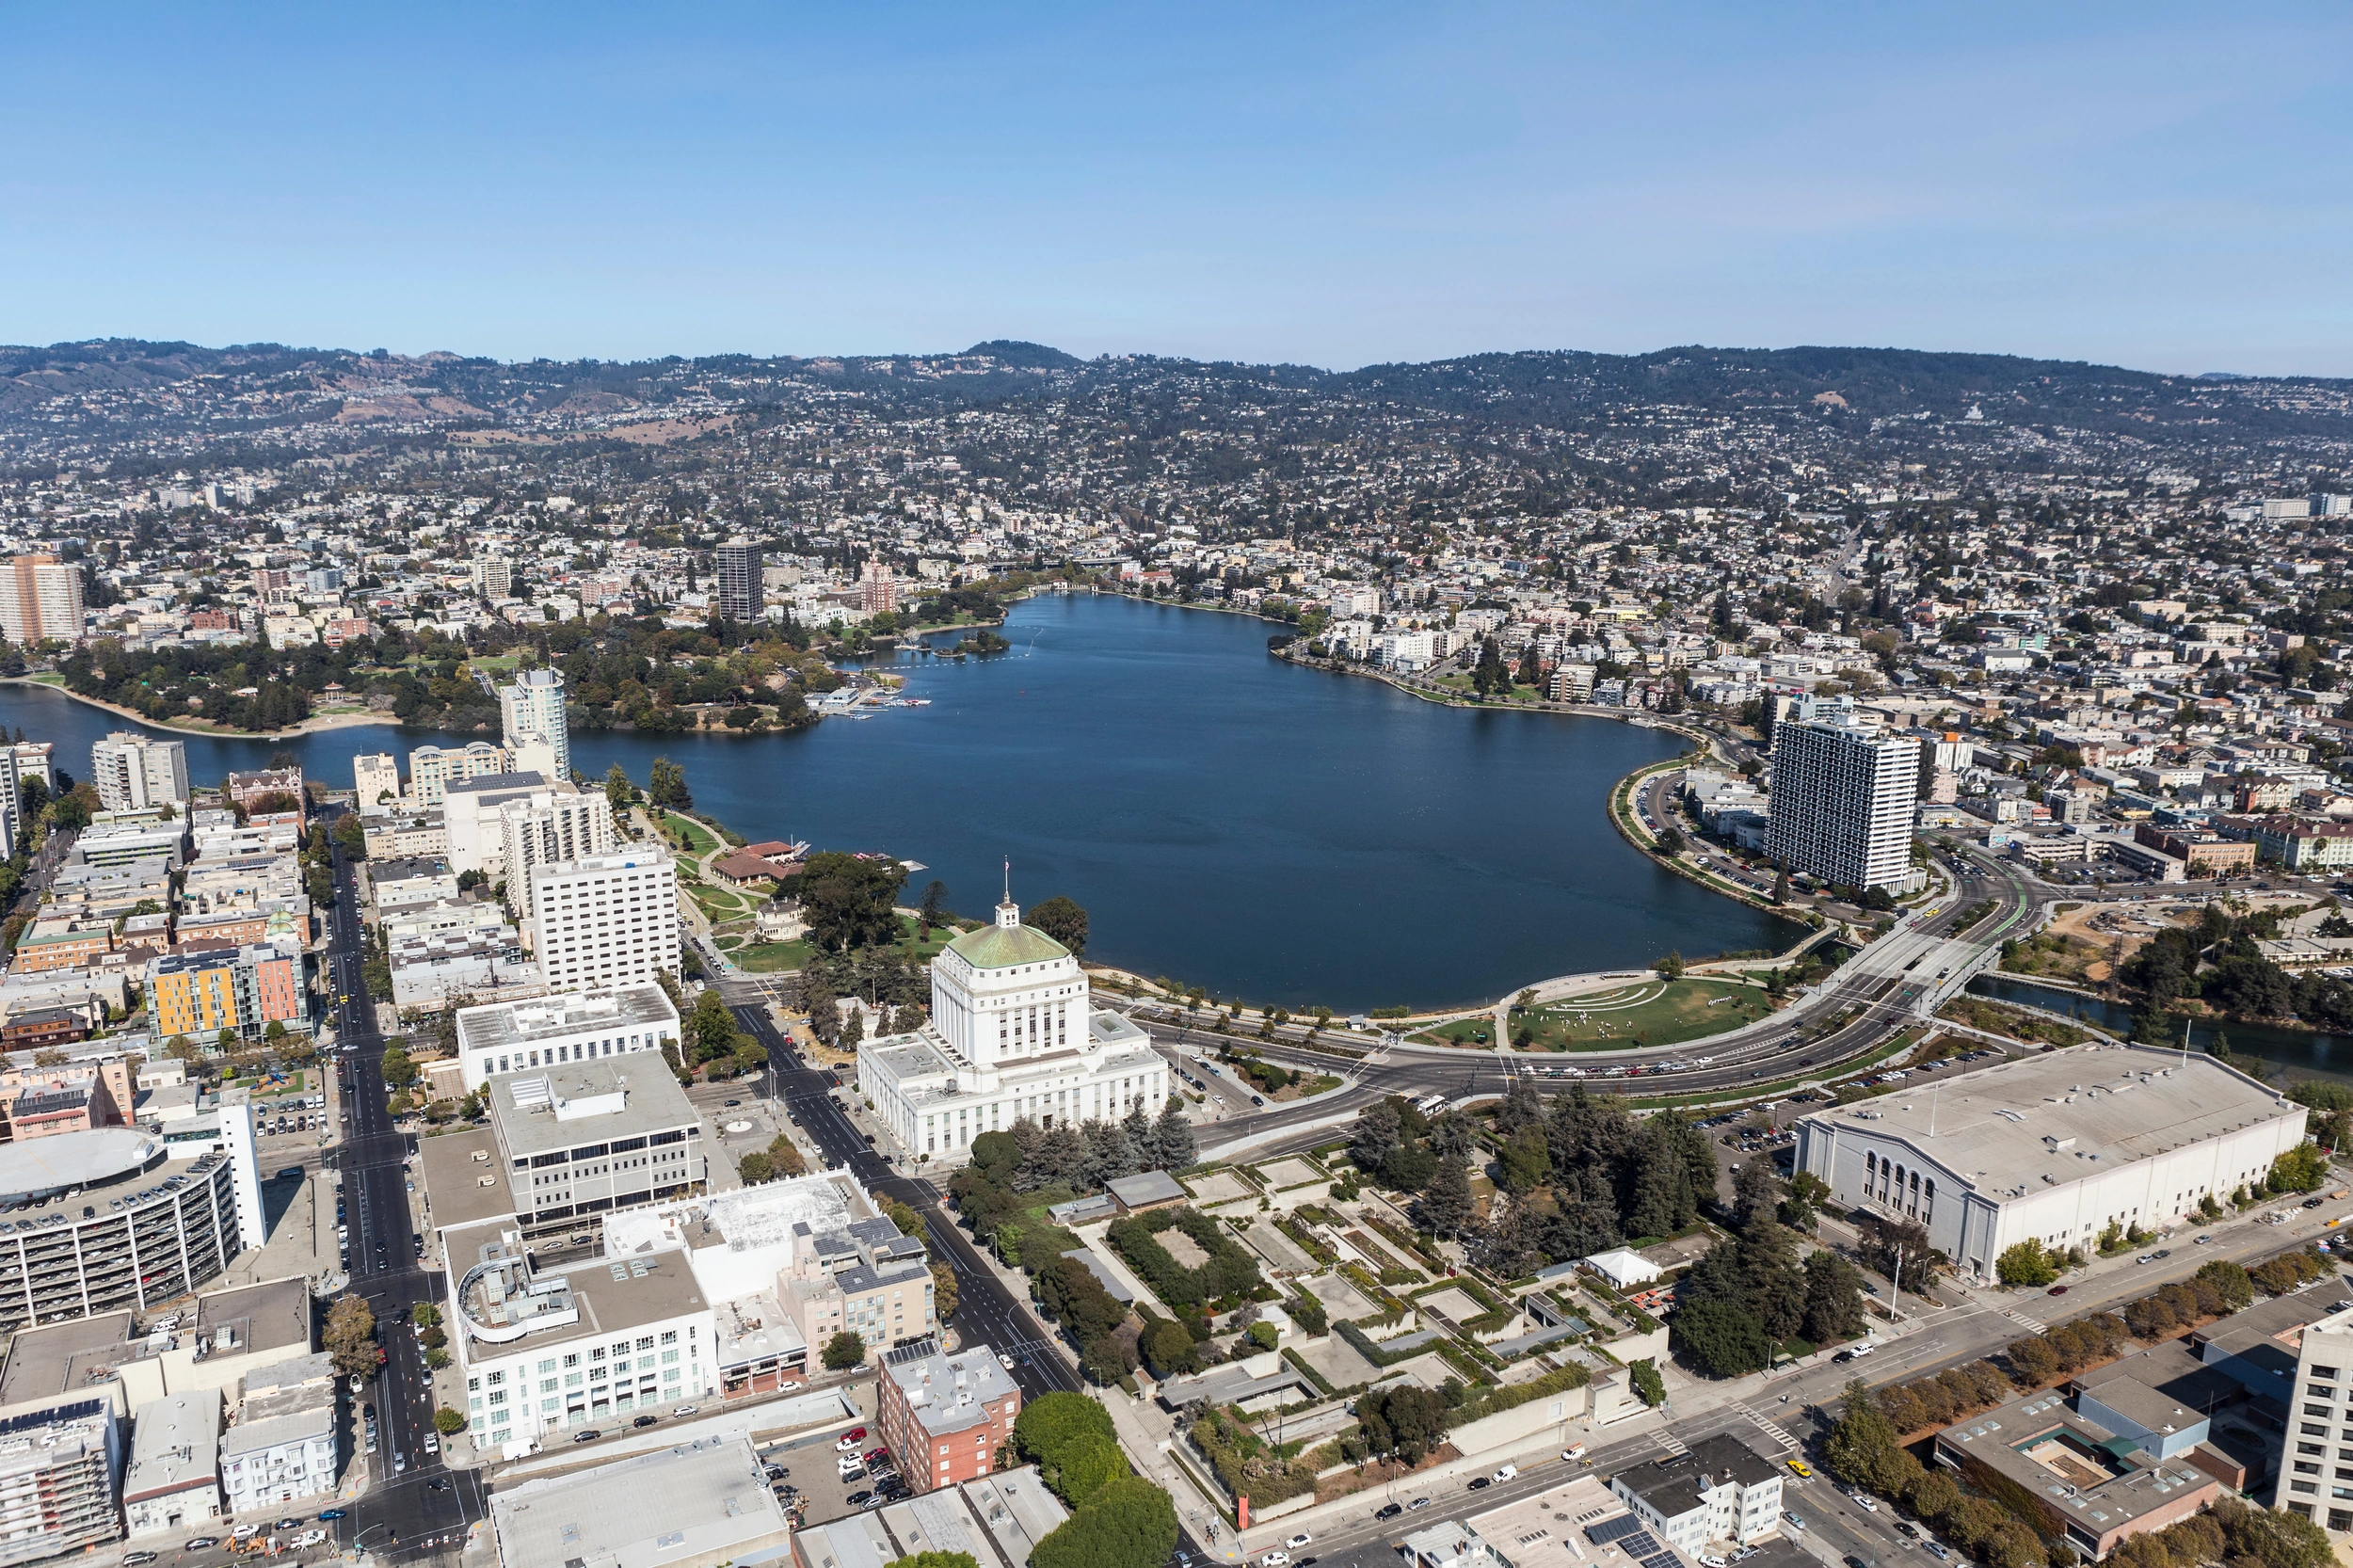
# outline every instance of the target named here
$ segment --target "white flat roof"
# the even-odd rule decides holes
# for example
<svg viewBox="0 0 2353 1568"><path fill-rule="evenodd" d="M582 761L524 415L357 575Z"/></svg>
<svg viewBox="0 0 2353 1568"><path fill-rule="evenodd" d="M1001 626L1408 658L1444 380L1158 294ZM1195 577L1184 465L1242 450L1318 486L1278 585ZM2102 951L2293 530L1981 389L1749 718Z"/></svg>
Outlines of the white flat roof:
<svg viewBox="0 0 2353 1568"><path fill-rule="evenodd" d="M2007 1189L2068 1183L2258 1124L2305 1116L2305 1108L2210 1056L2120 1046L2088 1046L2015 1060L1945 1080L1809 1114L1801 1121L1839 1131L1898 1139L1976 1188Z"/></svg>

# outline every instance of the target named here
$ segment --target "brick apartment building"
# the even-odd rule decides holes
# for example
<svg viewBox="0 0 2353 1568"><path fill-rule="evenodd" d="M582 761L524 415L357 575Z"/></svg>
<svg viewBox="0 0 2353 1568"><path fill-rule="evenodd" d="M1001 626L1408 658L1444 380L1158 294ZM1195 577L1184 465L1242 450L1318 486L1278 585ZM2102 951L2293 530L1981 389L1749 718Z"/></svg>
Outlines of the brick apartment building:
<svg viewBox="0 0 2353 1568"><path fill-rule="evenodd" d="M990 1475L998 1449L1012 1440L1021 1400L1019 1391L988 1345L972 1346L953 1354L941 1352L936 1340L925 1339L885 1353L878 1386L878 1424L883 1441L897 1460L901 1474L917 1493Z"/></svg>

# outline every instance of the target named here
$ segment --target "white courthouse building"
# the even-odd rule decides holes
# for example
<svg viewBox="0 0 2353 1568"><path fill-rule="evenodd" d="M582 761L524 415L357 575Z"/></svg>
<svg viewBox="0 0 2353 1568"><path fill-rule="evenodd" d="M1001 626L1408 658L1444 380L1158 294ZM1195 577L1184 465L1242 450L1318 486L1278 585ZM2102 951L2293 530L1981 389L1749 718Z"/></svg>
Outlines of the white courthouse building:
<svg viewBox="0 0 2353 1568"><path fill-rule="evenodd" d="M1169 1094L1168 1068L1143 1030L1112 1011L1092 1009L1087 982L1075 956L1052 938L1022 923L1010 897L997 907L995 924L958 936L932 963L933 1018L920 1032L866 1040L858 1048L858 1086L905 1153L918 1161L962 1163L974 1138L1028 1117L1044 1127L1121 1119L1137 1107L1157 1115Z"/></svg>
<svg viewBox="0 0 2353 1568"><path fill-rule="evenodd" d="M2209 1056L2123 1046L2086 1047L2027 1057L1942 1081L1806 1115L1798 1121L1797 1166L1824 1179L1835 1205L1920 1222L1935 1245L1973 1277L1991 1278L2000 1253L2029 1237L2055 1250L2090 1245L2107 1226L2155 1228L2187 1220L2208 1193L2220 1204L2305 1139L2306 1109Z"/></svg>

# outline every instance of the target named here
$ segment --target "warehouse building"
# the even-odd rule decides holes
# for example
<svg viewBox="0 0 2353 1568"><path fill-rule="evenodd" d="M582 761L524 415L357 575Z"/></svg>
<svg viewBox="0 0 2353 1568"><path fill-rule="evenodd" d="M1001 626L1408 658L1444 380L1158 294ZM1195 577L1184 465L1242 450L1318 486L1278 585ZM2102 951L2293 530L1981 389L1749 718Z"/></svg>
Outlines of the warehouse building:
<svg viewBox="0 0 2353 1568"><path fill-rule="evenodd" d="M2186 1220L2209 1193L2219 1203L2304 1140L2306 1109L2214 1058L2126 1046L2102 1045L2024 1058L1941 1082L1809 1114L1797 1122L1797 1167L1823 1178L1839 1206L1920 1223L1935 1245L1974 1278L1990 1278L2001 1252L2029 1238L2057 1251L2090 1243L2111 1224L2152 1229Z"/></svg>

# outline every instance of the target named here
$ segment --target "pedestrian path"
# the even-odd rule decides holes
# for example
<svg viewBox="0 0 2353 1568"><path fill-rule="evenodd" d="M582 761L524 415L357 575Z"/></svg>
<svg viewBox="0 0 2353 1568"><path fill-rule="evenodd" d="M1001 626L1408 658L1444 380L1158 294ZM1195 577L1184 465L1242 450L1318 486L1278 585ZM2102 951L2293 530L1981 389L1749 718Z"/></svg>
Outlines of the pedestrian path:
<svg viewBox="0 0 2353 1568"><path fill-rule="evenodd" d="M1663 1428L1652 1434L1652 1440L1670 1458L1681 1458L1689 1452L1688 1446L1670 1430Z"/></svg>
<svg viewBox="0 0 2353 1568"><path fill-rule="evenodd" d="M1744 1401L1736 1399L1730 1402L1733 1408L1782 1446L1785 1453L1795 1453L1801 1445L1787 1431Z"/></svg>

